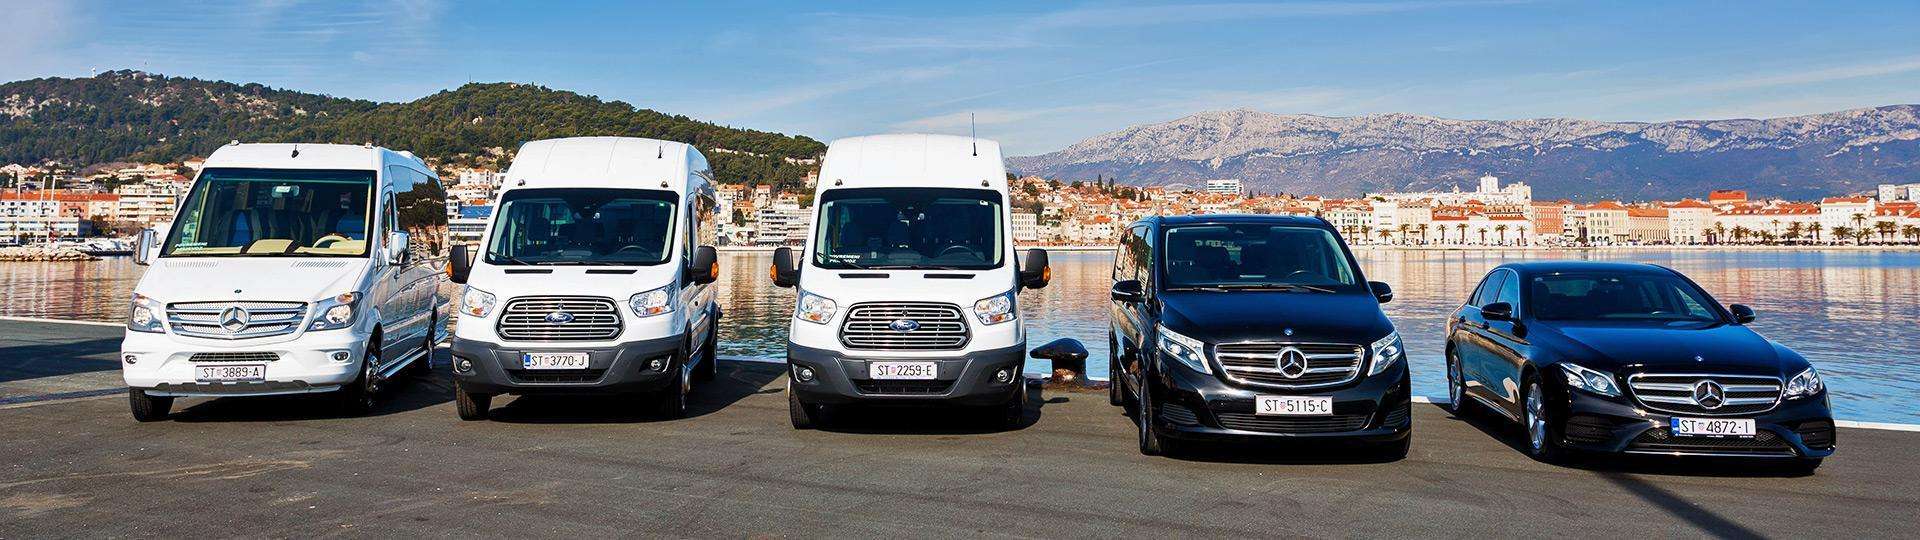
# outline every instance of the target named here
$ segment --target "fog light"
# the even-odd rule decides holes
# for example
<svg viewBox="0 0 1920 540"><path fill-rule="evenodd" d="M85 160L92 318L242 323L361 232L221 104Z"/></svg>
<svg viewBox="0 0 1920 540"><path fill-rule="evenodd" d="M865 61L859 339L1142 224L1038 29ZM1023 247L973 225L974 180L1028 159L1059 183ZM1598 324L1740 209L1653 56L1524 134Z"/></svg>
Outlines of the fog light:
<svg viewBox="0 0 1920 540"><path fill-rule="evenodd" d="M1011 368L1002 368L995 373L995 377L996 381L1003 384L1012 382L1014 374Z"/></svg>
<svg viewBox="0 0 1920 540"><path fill-rule="evenodd" d="M800 382L812 382L815 378L815 374L811 368L803 366L795 366L794 371L794 375Z"/></svg>
<svg viewBox="0 0 1920 540"><path fill-rule="evenodd" d="M656 371L665 371L667 366L665 358L654 358L648 362L647 366L649 370Z"/></svg>
<svg viewBox="0 0 1920 540"><path fill-rule="evenodd" d="M455 366L456 370L463 373L470 373L473 369L473 365L470 359L463 358L456 359Z"/></svg>
<svg viewBox="0 0 1920 540"><path fill-rule="evenodd" d="M131 354L127 354L122 357L125 364L133 364L137 363L137 355Z"/></svg>
<svg viewBox="0 0 1920 540"><path fill-rule="evenodd" d="M347 351L336 351L331 353L331 359L336 362L348 362L352 355Z"/></svg>

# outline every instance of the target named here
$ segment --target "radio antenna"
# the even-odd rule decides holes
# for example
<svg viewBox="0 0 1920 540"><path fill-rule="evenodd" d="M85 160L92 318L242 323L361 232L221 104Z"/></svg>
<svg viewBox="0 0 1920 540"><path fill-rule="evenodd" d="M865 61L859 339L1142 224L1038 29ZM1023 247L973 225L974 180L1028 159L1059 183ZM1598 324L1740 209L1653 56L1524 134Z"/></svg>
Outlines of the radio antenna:
<svg viewBox="0 0 1920 540"><path fill-rule="evenodd" d="M972 156L977 157L978 153L977 126L975 122L975 113L970 112L969 117L970 135L972 139Z"/></svg>

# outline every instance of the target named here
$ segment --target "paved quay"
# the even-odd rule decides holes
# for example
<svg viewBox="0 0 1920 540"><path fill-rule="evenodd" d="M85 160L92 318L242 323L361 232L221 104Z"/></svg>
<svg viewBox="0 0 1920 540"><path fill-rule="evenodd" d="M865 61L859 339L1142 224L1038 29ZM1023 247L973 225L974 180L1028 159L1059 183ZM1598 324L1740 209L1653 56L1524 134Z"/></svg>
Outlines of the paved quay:
<svg viewBox="0 0 1920 540"><path fill-rule="evenodd" d="M867 411L828 432L789 429L780 365L724 361L719 381L696 391L691 418L661 422L639 415L633 399L546 398L496 402L494 422L459 422L445 374L398 383L372 417L335 417L318 398L183 400L170 421L136 424L117 388L117 328L0 321L0 538L135 536L195 537L646 536L677 537L1405 537L1912 537L1920 504L1920 432L1842 428L1839 453L1813 476L1789 478L1753 462L1606 460L1562 468L1529 461L1516 450L1518 436L1482 418L1456 419L1430 404L1415 407L1415 442L1407 459L1390 461L1338 446L1218 449L1180 460L1139 456L1130 422L1100 394L1048 392L1030 402L1024 427L1001 433L959 414L906 410Z"/></svg>

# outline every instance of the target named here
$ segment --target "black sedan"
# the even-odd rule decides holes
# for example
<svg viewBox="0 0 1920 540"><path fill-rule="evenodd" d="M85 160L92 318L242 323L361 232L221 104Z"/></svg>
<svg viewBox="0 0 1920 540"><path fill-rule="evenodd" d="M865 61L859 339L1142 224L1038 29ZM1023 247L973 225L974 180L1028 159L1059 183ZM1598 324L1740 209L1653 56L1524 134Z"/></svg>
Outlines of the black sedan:
<svg viewBox="0 0 1920 540"><path fill-rule="evenodd" d="M1525 427L1527 452L1543 461L1556 461L1569 451L1643 454L1778 458L1809 473L1834 451L1835 431L1826 391L1816 370L1800 355L1751 331L1752 309L1737 304L1724 308L1698 285L1671 269L1642 263L1539 262L1502 265L1492 270L1449 322L1446 352L1450 405L1455 414L1475 402Z"/></svg>

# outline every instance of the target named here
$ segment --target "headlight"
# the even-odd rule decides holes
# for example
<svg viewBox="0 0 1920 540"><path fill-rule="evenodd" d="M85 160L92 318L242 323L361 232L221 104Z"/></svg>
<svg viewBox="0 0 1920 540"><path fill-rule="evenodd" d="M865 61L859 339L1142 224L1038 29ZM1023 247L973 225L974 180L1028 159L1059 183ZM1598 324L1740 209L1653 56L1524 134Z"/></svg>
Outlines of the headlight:
<svg viewBox="0 0 1920 540"><path fill-rule="evenodd" d="M1616 397L1621 395L1613 375L1609 373L1590 369L1570 363L1560 363L1559 365L1564 371L1569 388L1575 388L1603 396Z"/></svg>
<svg viewBox="0 0 1920 540"><path fill-rule="evenodd" d="M357 312L357 301L361 298L358 292L349 292L317 302L315 310L317 316L307 330L312 331L330 330L350 327L354 323Z"/></svg>
<svg viewBox="0 0 1920 540"><path fill-rule="evenodd" d="M1000 323L1012 320L1016 317L1015 300L1014 293L1010 291L1005 293L977 301L973 306L973 311L982 324L989 325Z"/></svg>
<svg viewBox="0 0 1920 540"><path fill-rule="evenodd" d="M1161 352L1189 368L1202 373L1211 373L1205 358L1205 345L1198 340L1172 331L1163 326L1156 325L1156 332L1158 336L1157 347Z"/></svg>
<svg viewBox="0 0 1920 540"><path fill-rule="evenodd" d="M136 293L132 296L130 304L130 312L126 328L131 331L154 333L160 333L164 331L157 307L151 298Z"/></svg>
<svg viewBox="0 0 1920 540"><path fill-rule="evenodd" d="M1402 341L1400 335L1395 331L1368 346L1372 359L1368 375L1377 375L1401 360L1404 354Z"/></svg>
<svg viewBox="0 0 1920 540"><path fill-rule="evenodd" d="M1824 385L1814 367L1809 368L1792 377L1788 382L1786 388L1786 398L1791 399L1809 397L1820 394L1824 389Z"/></svg>
<svg viewBox="0 0 1920 540"><path fill-rule="evenodd" d="M837 310L837 304L834 300L810 293L801 290L795 316L803 320L820 324L825 324L831 321Z"/></svg>
<svg viewBox="0 0 1920 540"><path fill-rule="evenodd" d="M671 301L671 285L632 295L629 299L629 305L632 311L639 317L648 317L663 314L672 311Z"/></svg>
<svg viewBox="0 0 1920 540"><path fill-rule="evenodd" d="M476 317L485 317L489 315L496 303L495 295L466 285L462 293L460 311L465 314Z"/></svg>

